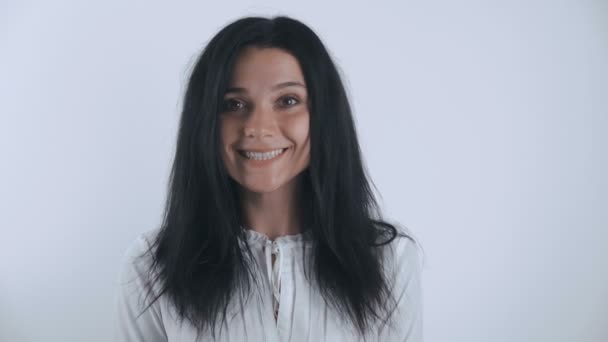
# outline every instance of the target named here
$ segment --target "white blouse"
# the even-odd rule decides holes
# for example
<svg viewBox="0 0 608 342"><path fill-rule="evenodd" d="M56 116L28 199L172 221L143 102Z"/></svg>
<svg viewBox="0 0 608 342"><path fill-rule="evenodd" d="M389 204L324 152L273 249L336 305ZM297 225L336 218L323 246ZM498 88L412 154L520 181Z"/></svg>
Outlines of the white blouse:
<svg viewBox="0 0 608 342"><path fill-rule="evenodd" d="M377 326L363 339L358 337L353 327L347 324L324 301L318 289L310 285L305 277L302 261L302 247L309 249L312 243L302 234L282 236L272 241L264 234L247 229L247 238L258 265L264 268L264 288L251 297L247 305L233 315L228 315L221 329L217 329L216 341L267 341L271 342L288 341L294 342L307 341L311 342L330 341L382 341L423 342L423 311L421 277L422 263L420 249L408 238L398 237L391 242L385 266L390 286L398 302L393 326ZM158 228L141 234L130 246L124 255L115 301L114 333L117 341L178 342L212 341L210 334L196 340L196 331L189 321L179 321L175 310L164 295L139 317L137 317L143 308L144 284L150 259L135 258L146 250ZM275 254L275 263L271 262L271 255Z"/></svg>

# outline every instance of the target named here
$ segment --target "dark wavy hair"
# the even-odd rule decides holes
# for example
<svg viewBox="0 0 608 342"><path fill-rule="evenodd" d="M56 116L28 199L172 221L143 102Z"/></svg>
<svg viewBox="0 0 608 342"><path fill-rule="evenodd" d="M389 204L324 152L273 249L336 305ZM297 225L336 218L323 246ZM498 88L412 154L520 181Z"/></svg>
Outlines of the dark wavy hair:
<svg viewBox="0 0 608 342"><path fill-rule="evenodd" d="M236 20L223 28L209 41L194 66L186 90L162 224L148 251L152 256L146 299L153 296L150 306L164 293L174 305L181 319L188 319L201 335L209 327L214 335L218 318L225 322L229 301L238 294L245 303L261 272L256 276L252 263L251 251L246 241L236 182L229 177L220 157L220 142L218 119L224 94L229 84L233 67L240 51L247 46L279 48L293 55L298 61L304 76L309 96L311 156L309 167L299 175L303 185L299 201L302 210L301 225L312 239L312 243L305 273L306 279L319 289L326 302L357 329L358 333L365 334L376 320L386 323L390 316L390 302L394 302L383 267L381 248L400 235L413 239L382 219L365 170L348 99L338 71L320 38L303 22L284 16L270 18L248 17ZM246 248L239 248L239 239L245 241ZM158 283L160 290L155 296L153 289Z"/></svg>

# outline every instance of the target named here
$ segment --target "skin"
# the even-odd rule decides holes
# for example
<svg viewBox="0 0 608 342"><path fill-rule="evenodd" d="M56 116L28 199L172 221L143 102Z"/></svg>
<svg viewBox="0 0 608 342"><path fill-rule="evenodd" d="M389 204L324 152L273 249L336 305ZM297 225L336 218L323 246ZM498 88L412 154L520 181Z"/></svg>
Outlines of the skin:
<svg viewBox="0 0 608 342"><path fill-rule="evenodd" d="M241 52L234 68L229 88L225 95L220 116L220 126L222 146L221 155L229 175L240 185L239 196L244 211L245 225L274 239L279 236L296 234L301 231L298 222L298 196L301 185L301 174L310 164L309 112L306 84L297 59L287 52L277 48L248 47ZM272 151L278 148L289 148L273 162L260 166L242 156L239 150L258 151Z"/></svg>

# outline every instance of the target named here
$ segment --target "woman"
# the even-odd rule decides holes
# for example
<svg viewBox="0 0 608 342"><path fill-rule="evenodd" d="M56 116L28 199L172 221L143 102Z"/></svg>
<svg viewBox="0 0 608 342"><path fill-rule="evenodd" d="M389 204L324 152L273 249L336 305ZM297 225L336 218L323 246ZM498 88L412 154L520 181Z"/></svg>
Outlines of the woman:
<svg viewBox="0 0 608 342"><path fill-rule="evenodd" d="M127 252L121 277L116 326L121 341L409 341L422 341L421 264L416 241L382 219L364 169L350 106L337 70L318 36L302 22L282 16L270 19L254 17L240 19L223 28L208 44L194 67L185 96L164 219L161 228L143 233Z"/></svg>

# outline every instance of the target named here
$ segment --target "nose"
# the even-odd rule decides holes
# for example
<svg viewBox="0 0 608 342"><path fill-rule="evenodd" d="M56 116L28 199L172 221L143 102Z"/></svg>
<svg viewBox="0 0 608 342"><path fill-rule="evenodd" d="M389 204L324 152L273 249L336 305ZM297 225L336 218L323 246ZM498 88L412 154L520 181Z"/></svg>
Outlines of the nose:
<svg viewBox="0 0 608 342"><path fill-rule="evenodd" d="M252 137L250 138L260 137L273 136L274 132L276 129L276 123L274 115L272 110L263 108L260 106L256 106L250 113L244 123L244 132L246 137Z"/></svg>

